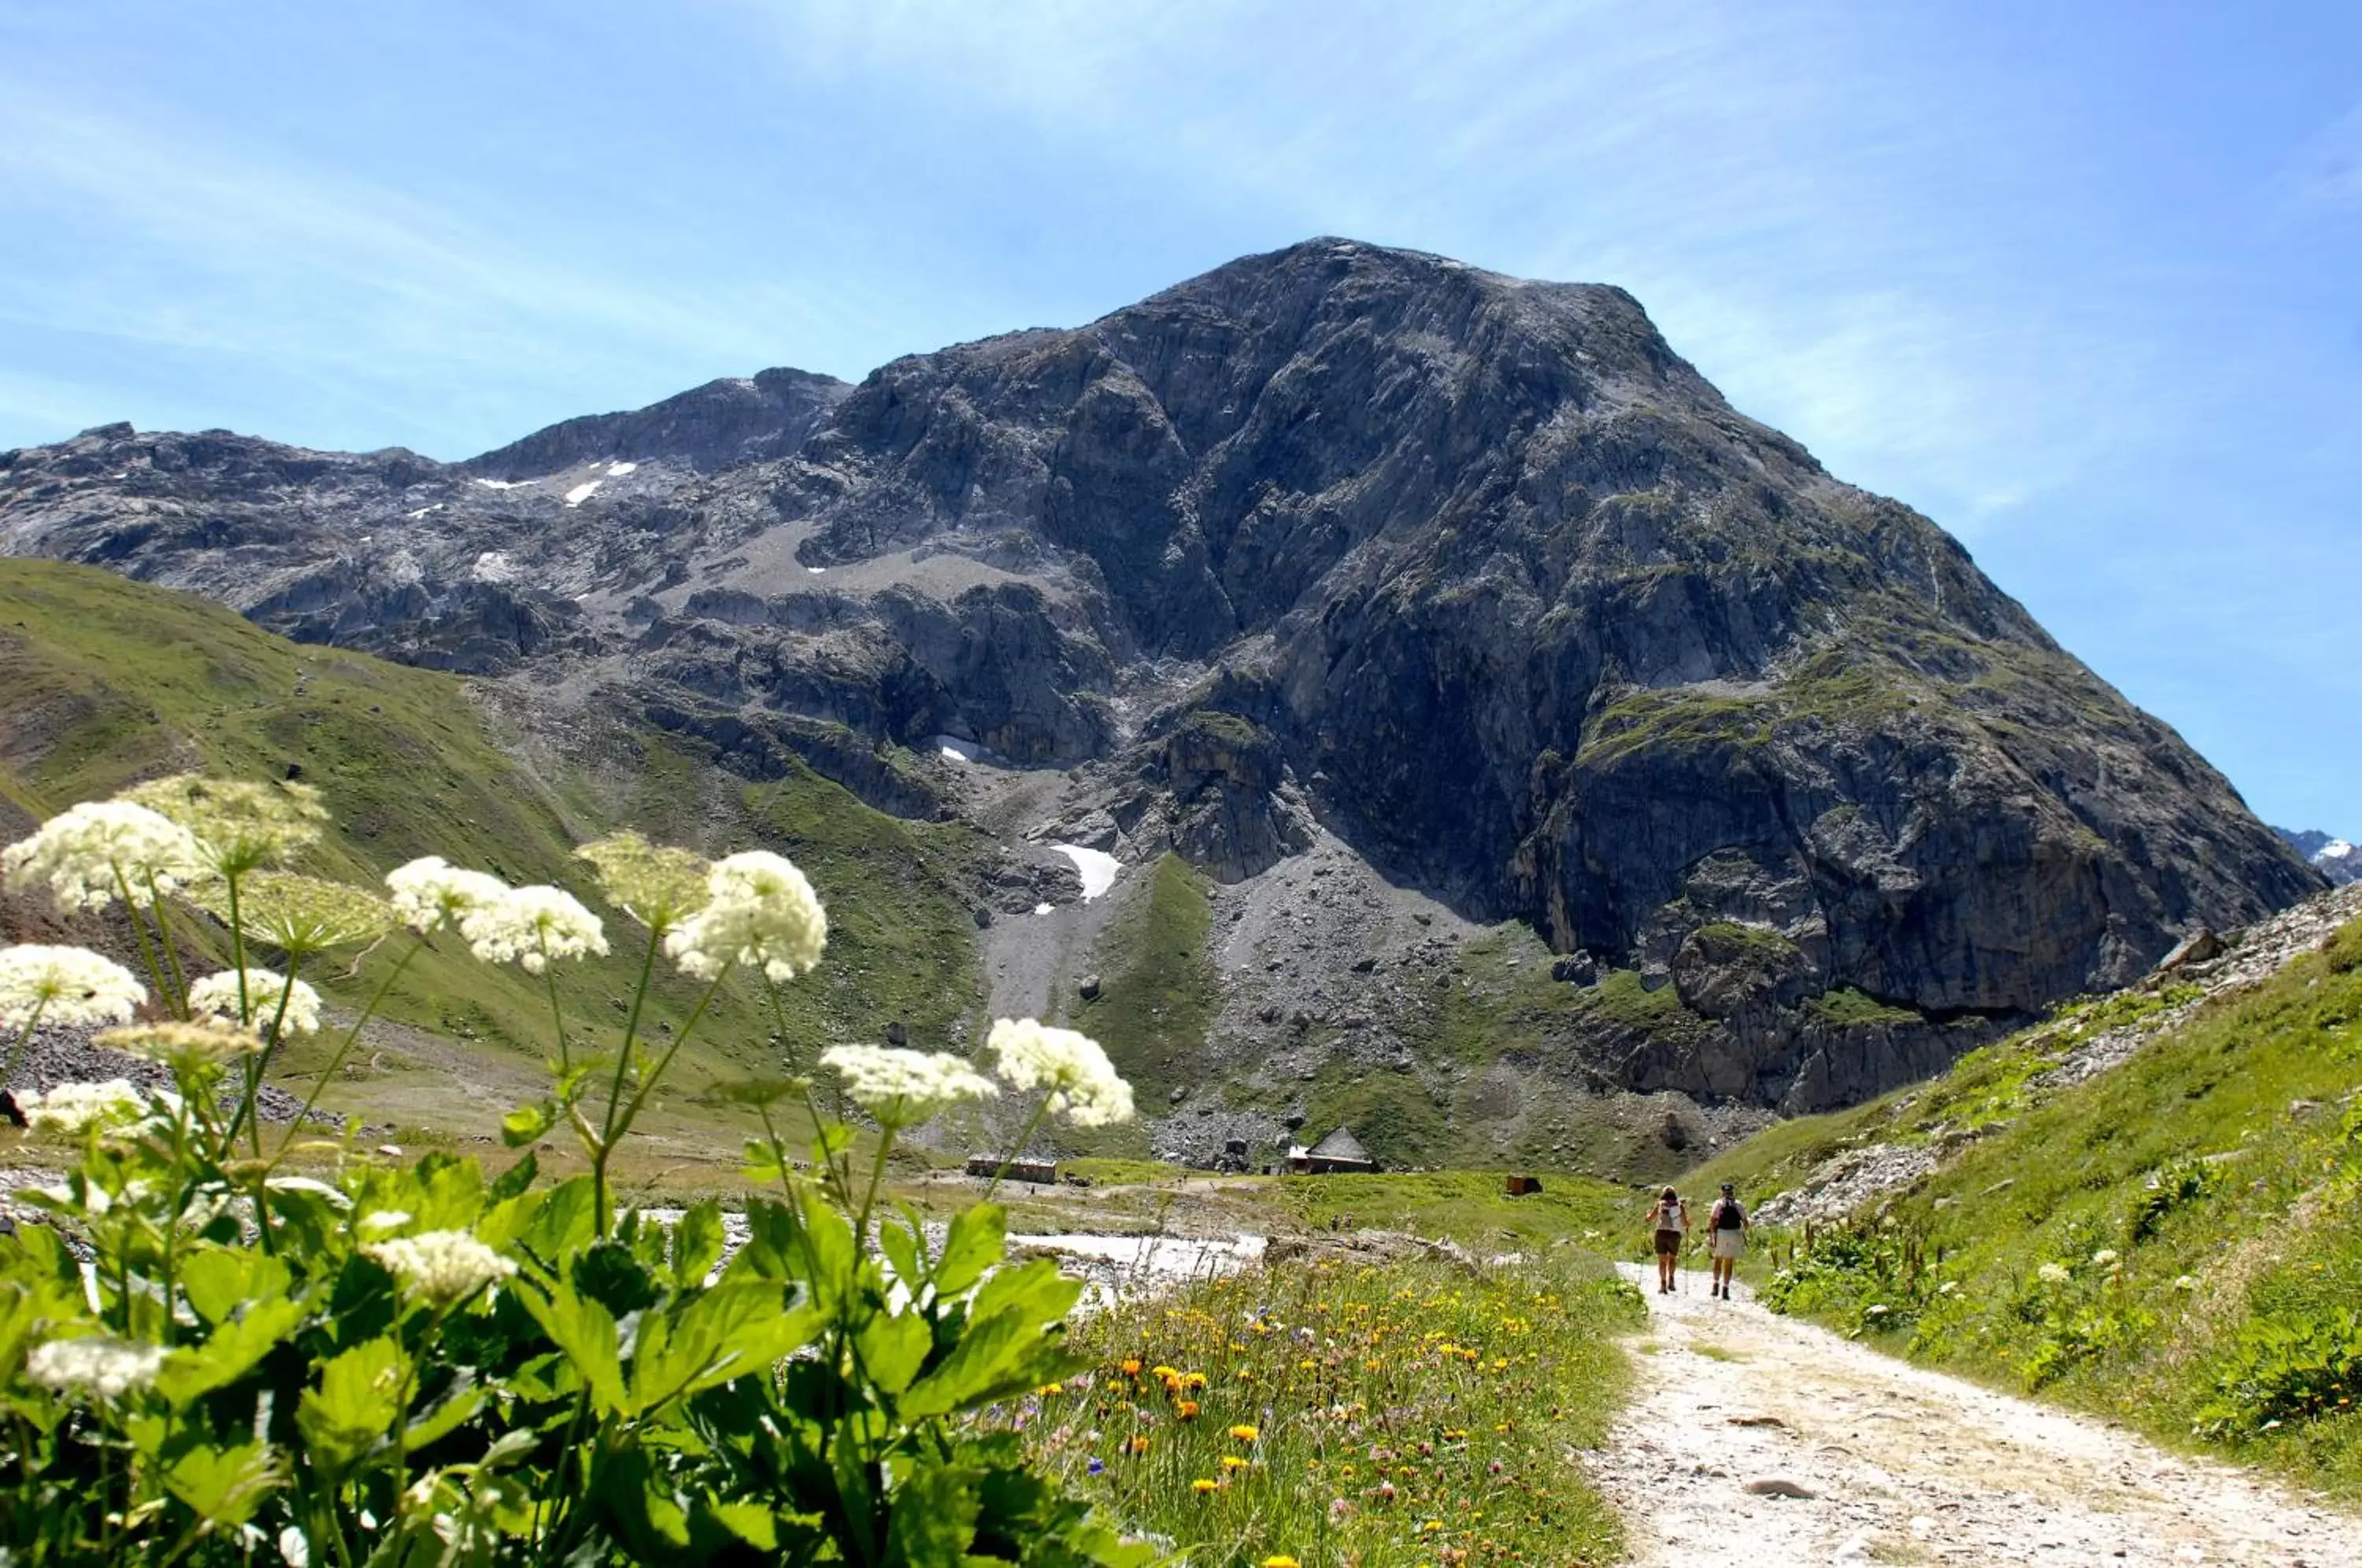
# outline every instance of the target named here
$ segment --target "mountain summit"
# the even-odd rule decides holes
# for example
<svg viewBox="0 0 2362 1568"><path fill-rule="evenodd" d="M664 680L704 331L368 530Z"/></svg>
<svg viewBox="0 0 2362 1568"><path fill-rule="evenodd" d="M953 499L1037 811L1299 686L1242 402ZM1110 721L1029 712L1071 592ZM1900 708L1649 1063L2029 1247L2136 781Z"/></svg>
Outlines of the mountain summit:
<svg viewBox="0 0 2362 1568"><path fill-rule="evenodd" d="M0 455L0 549L65 557L209 594L289 635L509 680L524 702L617 701L758 775L790 753L886 808L1064 836L1138 863L1173 848L1220 884L1257 883L1332 838L1385 887L1418 891L1472 922L1521 921L1556 952L1639 977L1632 1017L1565 1047L1611 1084L1797 1105L1836 1103L1931 1069L1980 1032L2070 994L2137 978L2192 925L2239 926L2323 885L2202 758L2064 651L1933 522L1830 477L1798 443L1732 410L1618 288L1518 281L1437 257L1324 238L1233 262L1079 328L1023 331L893 361L852 387L788 370L712 384L639 413L571 421L466 463L304 452L225 433L159 436L109 425L58 446ZM1379 1055L1384 1027L1286 1034L1280 965L1241 936L1222 959L1209 1056ZM1711 1027L1668 1032L1646 1022L1661 1004Z"/></svg>

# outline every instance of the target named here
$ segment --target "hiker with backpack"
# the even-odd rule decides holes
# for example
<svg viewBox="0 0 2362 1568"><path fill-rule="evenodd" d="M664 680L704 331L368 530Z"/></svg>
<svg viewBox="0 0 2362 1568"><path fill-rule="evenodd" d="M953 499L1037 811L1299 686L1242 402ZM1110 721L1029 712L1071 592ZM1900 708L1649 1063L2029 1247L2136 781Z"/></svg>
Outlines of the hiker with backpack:
<svg viewBox="0 0 2362 1568"><path fill-rule="evenodd" d="M1654 1231L1654 1244L1660 1281L1659 1294L1669 1294L1674 1292L1677 1276L1678 1257L1689 1223L1686 1207L1673 1187L1666 1187L1647 1217Z"/></svg>
<svg viewBox="0 0 2362 1568"><path fill-rule="evenodd" d="M1734 1184L1725 1181L1708 1216L1712 1283L1709 1293L1727 1301L1737 1262L1742 1253L1749 1222L1744 1210L1735 1196Z"/></svg>

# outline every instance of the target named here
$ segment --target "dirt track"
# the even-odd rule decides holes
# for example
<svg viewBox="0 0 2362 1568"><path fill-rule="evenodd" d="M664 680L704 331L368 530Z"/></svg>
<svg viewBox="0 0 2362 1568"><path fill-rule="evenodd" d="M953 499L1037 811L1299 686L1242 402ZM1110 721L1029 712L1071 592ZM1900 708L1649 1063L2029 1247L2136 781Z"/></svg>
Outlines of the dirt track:
<svg viewBox="0 0 2362 1568"><path fill-rule="evenodd" d="M1685 1275L1686 1294L1664 1297L1632 1266L1652 1309L1649 1331L1630 1342L1639 1381L1625 1417L1588 1468L1626 1516L1636 1564L1727 1562L1766 1568L1861 1562L2110 1564L2271 1563L2289 1568L2362 1568L2362 1519L2332 1512L2232 1468L2175 1457L2123 1430L1915 1367L1740 1300L1710 1301L1704 1275Z"/></svg>

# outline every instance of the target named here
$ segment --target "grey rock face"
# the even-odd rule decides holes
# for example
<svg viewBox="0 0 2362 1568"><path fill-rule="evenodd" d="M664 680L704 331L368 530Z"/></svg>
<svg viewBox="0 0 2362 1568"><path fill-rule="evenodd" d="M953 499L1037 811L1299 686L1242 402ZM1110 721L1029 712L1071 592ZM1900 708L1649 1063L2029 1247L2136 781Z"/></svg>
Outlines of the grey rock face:
<svg viewBox="0 0 2362 1568"><path fill-rule="evenodd" d="M292 634L473 672L589 670L674 724L797 753L878 803L931 815L941 804L876 756L951 734L1018 763L1095 769L1109 820L1136 844L1168 844L1230 881L1299 852L1318 821L1383 870L1484 921L1516 917L1718 1018L1730 1036L1841 986L1940 1022L2016 1016L2063 995L2136 979L2192 925L2238 926L2322 885L2202 759L2063 651L1932 522L1830 478L1797 443L1732 411L1619 289L1518 281L1419 254L1323 239L1232 263L1081 328L1022 332L892 362L853 388L786 370L704 387L636 414L571 421L468 463L304 452L228 435L142 436L119 426L0 458L0 550L66 556L211 594ZM1875 1087L1955 1035L1877 1026L1812 1042L1783 1033L1730 1065L1734 1082Z"/></svg>
<svg viewBox="0 0 2362 1568"><path fill-rule="evenodd" d="M790 369L772 369L747 378L721 379L637 411L571 418L462 464L469 473L501 480L541 479L590 461L670 462L701 472L791 456L851 388L833 378Z"/></svg>

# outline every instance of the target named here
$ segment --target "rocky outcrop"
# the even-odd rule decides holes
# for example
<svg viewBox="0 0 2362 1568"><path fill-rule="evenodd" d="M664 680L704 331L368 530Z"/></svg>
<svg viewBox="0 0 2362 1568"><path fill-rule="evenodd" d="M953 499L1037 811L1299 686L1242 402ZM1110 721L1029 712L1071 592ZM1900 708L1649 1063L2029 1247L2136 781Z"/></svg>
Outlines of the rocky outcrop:
<svg viewBox="0 0 2362 1568"><path fill-rule="evenodd" d="M542 478L590 462L673 463L701 472L792 456L851 388L832 377L789 369L772 369L747 378L721 379L636 411L571 418L462 464L468 472L498 480L517 481Z"/></svg>
<svg viewBox="0 0 2362 1568"><path fill-rule="evenodd" d="M2236 928L2323 885L2201 757L2062 650L1931 521L1832 479L1798 444L1730 409L1620 289L1513 280L1422 254L1321 239L1229 265L1080 328L1022 332L894 361L853 388L786 370L709 385L635 414L572 421L467 463L305 452L219 433L162 436L107 426L56 447L0 455L0 549L65 556L210 594L293 635L535 683L578 669L756 768L779 745L875 800L939 809L890 759L949 734L1013 763L1075 770L1072 809L1102 812L1139 848L1169 845L1228 881L1258 874L1330 828L1382 872L1483 922L1509 918L1678 992L1721 1032L1727 1061L1686 1048L1644 1071L1699 1090L1816 1100L1866 1092L2060 996L2136 979L2194 925ZM1806 1016L1824 996L1859 997L1876 1020L1829 1026Z"/></svg>

